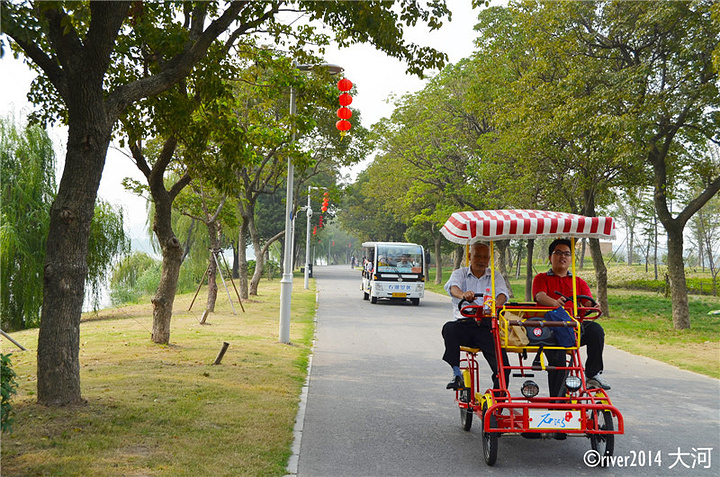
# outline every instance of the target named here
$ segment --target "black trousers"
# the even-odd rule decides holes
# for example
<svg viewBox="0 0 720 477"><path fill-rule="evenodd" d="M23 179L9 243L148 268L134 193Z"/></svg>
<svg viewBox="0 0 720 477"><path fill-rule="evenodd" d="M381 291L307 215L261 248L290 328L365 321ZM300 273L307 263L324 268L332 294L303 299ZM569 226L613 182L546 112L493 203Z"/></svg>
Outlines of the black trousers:
<svg viewBox="0 0 720 477"><path fill-rule="evenodd" d="M473 319L464 319L446 322L443 327L442 332L445 345L445 351L442 359L451 366L459 366L460 360L460 346L479 348L492 371L493 389L499 389L498 367L495 352L494 341L489 327L480 325ZM509 364L507 353L503 351L502 355L503 362L507 367ZM505 374L506 386L509 382L510 370L506 370Z"/></svg>
<svg viewBox="0 0 720 477"><path fill-rule="evenodd" d="M586 377L593 377L605 368L603 366L604 332L603 327L594 321L584 321L581 325L581 346L587 346L587 358L585 364L585 371ZM564 393L564 382L567 371L548 371L548 384L551 397L562 396ZM566 366L566 351L562 350L546 350L545 354L547 358L548 364L555 366Z"/></svg>

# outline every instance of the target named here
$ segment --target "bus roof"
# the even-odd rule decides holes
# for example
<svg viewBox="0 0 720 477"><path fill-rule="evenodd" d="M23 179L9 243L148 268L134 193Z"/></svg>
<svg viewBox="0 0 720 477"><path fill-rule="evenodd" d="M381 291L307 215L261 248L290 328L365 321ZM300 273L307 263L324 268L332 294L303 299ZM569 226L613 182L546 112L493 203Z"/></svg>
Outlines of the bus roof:
<svg viewBox="0 0 720 477"><path fill-rule="evenodd" d="M386 245L409 246L413 246L422 247L418 244L413 243L397 242L381 242L370 241L362 243L362 247L367 248L371 248L376 246L377 245Z"/></svg>

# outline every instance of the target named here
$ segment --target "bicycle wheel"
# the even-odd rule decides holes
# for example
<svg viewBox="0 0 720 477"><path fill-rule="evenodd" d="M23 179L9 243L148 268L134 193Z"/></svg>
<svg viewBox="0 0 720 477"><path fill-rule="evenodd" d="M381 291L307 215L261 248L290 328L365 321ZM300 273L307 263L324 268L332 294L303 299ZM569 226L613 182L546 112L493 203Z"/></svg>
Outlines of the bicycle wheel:
<svg viewBox="0 0 720 477"><path fill-rule="evenodd" d="M460 415L462 428L466 431L470 430L472 426L473 417L474 411L470 408L464 408L460 407ZM459 391L459 398L461 402L466 403L470 403L470 388L465 388Z"/></svg>
<svg viewBox="0 0 720 477"><path fill-rule="evenodd" d="M592 450L597 451L600 457L607 456L612 456L614 452L614 434L590 434L589 436ZM603 411L593 410L593 421L597 423L598 429L605 430L614 430L612 415L611 411Z"/></svg>
<svg viewBox="0 0 720 477"><path fill-rule="evenodd" d="M485 425L484 424L485 419L489 419L489 428L498 428L496 418L493 414L487 415L487 404L483 404L483 410L482 414L483 422L483 431L482 436L483 456L486 464L490 466L494 465L497 459L498 443L498 433L492 432L484 432Z"/></svg>

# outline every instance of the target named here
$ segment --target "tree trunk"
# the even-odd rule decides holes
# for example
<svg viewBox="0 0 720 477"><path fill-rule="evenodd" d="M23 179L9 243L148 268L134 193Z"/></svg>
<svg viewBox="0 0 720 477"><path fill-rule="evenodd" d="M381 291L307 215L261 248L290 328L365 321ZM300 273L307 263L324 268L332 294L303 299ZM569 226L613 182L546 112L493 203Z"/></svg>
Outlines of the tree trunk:
<svg viewBox="0 0 720 477"><path fill-rule="evenodd" d="M239 260L238 245L236 242L233 247L233 256L232 277L235 279L239 279Z"/></svg>
<svg viewBox="0 0 720 477"><path fill-rule="evenodd" d="M131 151L138 167L143 173L147 179L155 209L153 224L153 230L161 247L163 257L161 279L155 295L152 299L153 309L153 329L151 337L152 341L159 344L169 344L170 326L179 273L184 253L183 246L172 231L172 204L176 196L191 180L187 174L178 180L169 191L165 188L164 174L173 157L177 143L176 137L168 137L165 142L161 151L151 170L138 143L130 145Z"/></svg>
<svg viewBox="0 0 720 477"><path fill-rule="evenodd" d="M265 253L260 245L260 238L255 225L254 218L254 207L251 208L252 214L249 218L248 223L248 228L255 252L256 258L256 264L254 273L250 283L250 294L257 296L257 292L260 279L264 270L265 260Z"/></svg>
<svg viewBox="0 0 720 477"><path fill-rule="evenodd" d="M260 251L259 256L263 257L263 263L266 255L271 244L277 240L284 235L284 230L277 234L267 241ZM262 274L262 269L258 270L257 266L251 282L251 292L256 296L258 287Z"/></svg>
<svg viewBox="0 0 720 477"><path fill-rule="evenodd" d="M248 289L249 283L248 279L247 248L247 243L246 239L247 237L248 219L241 215L240 228L238 239L238 266L240 295L243 300L248 300ZM256 268L257 266L257 251L255 251L256 255Z"/></svg>
<svg viewBox="0 0 720 477"><path fill-rule="evenodd" d="M217 271L216 252L220 251L219 229L214 221L207 224L208 231L210 242L210 249L208 271L208 292L206 310L210 312L214 312L218 292L217 277Z"/></svg>
<svg viewBox="0 0 720 477"><path fill-rule="evenodd" d="M65 164L57 195L50 212L50 223L46 249L43 300L37 355L37 402L44 405L58 406L83 402L80 387L79 361L80 323L84 294L90 224L93 216L96 197L109 144L112 125L106 119L101 88L91 88L79 82L72 86L74 99L68 106L70 117L70 124Z"/></svg>
<svg viewBox="0 0 720 477"><path fill-rule="evenodd" d="M532 284L534 277L533 267L533 263L534 239L529 239L527 243L527 256L526 269L525 292L525 301L534 301L534 297L532 295Z"/></svg>
<svg viewBox="0 0 720 477"><path fill-rule="evenodd" d="M498 263L498 268L505 282L507 288L510 294L509 299L514 297L508 275L507 268L507 263L506 261L508 245L509 245L509 240L499 240L495 242L495 247L493 247L497 249Z"/></svg>
<svg viewBox="0 0 720 477"><path fill-rule="evenodd" d="M465 246L459 246L455 248L454 259L453 271L457 269L462 266L466 266L465 253Z"/></svg>
<svg viewBox="0 0 720 477"><path fill-rule="evenodd" d="M519 242L518 247L517 253L516 268L515 279L519 279L520 277L522 262L522 242Z"/></svg>
<svg viewBox="0 0 720 477"><path fill-rule="evenodd" d="M671 224L664 224L668 237L668 274L670 279L670 283L672 302L672 311L673 325L676 330L687 329L691 327L689 315L686 280L684 268L683 253L683 226L668 226Z"/></svg>
<svg viewBox="0 0 720 477"><path fill-rule="evenodd" d="M595 274L597 282L597 295L596 299L601 309L604 316L608 318L610 317L610 312L608 300L607 285L607 269L603 258L599 239L593 238L589 240L589 247L595 270Z"/></svg>
<svg viewBox="0 0 720 477"><path fill-rule="evenodd" d="M158 240L161 245L163 258L161 279L155 295L152 299L153 309L153 329L151 338L153 342L160 344L169 344L171 322L174 300L177 290L177 286L180 268L182 263L182 246L171 230L169 234L159 231L155 225L154 229ZM155 219L156 225L162 219L157 212L158 208L156 202L156 215ZM169 227L170 219L166 219Z"/></svg>
<svg viewBox="0 0 720 477"><path fill-rule="evenodd" d="M442 239L442 235L438 234L434 239L435 261L435 268L436 266L435 275L435 284L442 284L443 277L442 268L442 254L441 249Z"/></svg>
<svg viewBox="0 0 720 477"><path fill-rule="evenodd" d="M153 322L152 341L159 344L169 344L170 329L174 300L177 290L177 283L182 262L183 250L181 244L172 230L172 201L164 194L152 194L155 205L155 214L153 228L161 248L163 258L161 278L156 294L152 299L153 309Z"/></svg>
<svg viewBox="0 0 720 477"><path fill-rule="evenodd" d="M657 216L654 219L654 237L653 244L654 250L653 254L654 266L654 279L658 281L658 243L657 236L658 238Z"/></svg>

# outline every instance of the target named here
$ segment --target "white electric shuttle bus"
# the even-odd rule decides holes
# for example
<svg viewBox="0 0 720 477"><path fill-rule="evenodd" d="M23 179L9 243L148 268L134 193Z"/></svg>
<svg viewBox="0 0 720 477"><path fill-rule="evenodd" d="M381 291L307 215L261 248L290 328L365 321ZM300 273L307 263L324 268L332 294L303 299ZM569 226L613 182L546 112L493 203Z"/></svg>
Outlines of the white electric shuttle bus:
<svg viewBox="0 0 720 477"><path fill-rule="evenodd" d="M388 242L364 242L363 246L366 261L363 265L362 280L362 289L365 301L369 299L374 305L379 299L404 300L409 299L413 305L419 305L420 299L424 297L425 268L425 256L423 246L412 243Z"/></svg>

